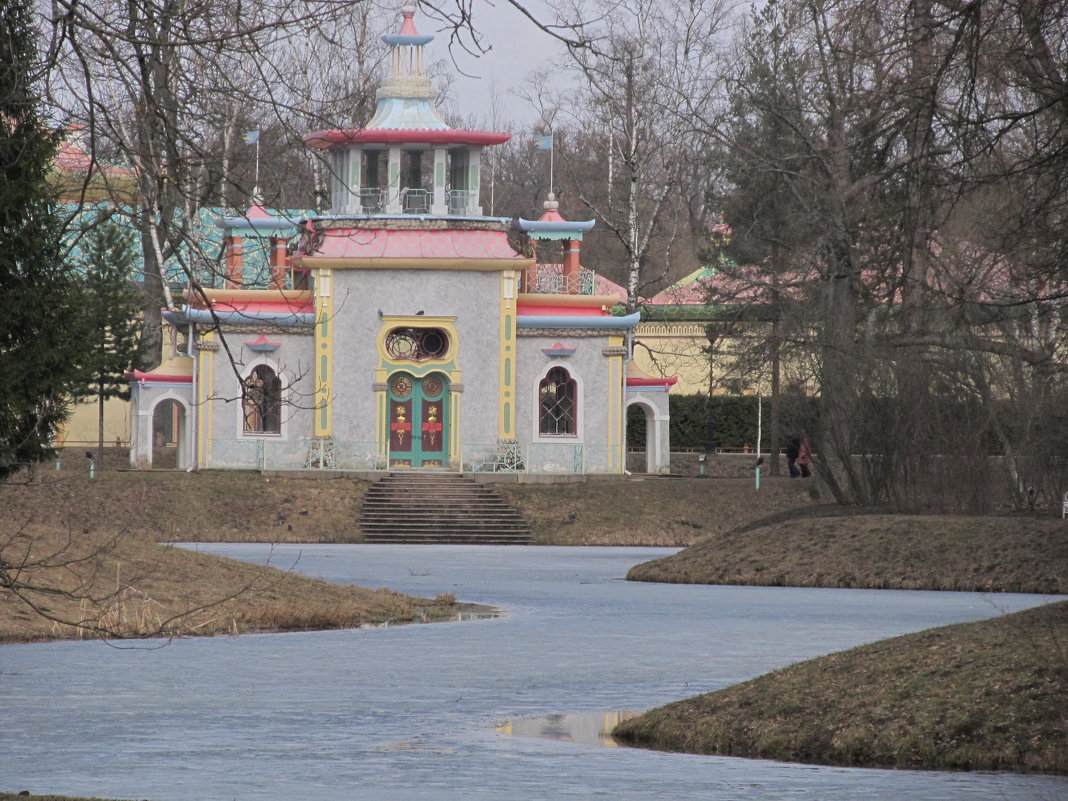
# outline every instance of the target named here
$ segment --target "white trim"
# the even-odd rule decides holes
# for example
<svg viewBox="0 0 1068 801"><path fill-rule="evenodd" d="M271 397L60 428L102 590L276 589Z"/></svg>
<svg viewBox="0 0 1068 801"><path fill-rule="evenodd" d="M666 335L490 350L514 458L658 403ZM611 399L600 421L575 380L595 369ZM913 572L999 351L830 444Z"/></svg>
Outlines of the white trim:
<svg viewBox="0 0 1068 801"><path fill-rule="evenodd" d="M139 394L137 417L144 417L147 427L147 463L152 466L155 446L154 431L155 410L164 402L173 401L178 404L182 411L179 427L176 438L176 443L178 451L176 465L177 469L185 469L189 464L193 447L192 436L193 401L188 397L184 397L173 389L169 389L152 399L147 412L142 412L140 400L144 396Z"/></svg>
<svg viewBox="0 0 1068 801"><path fill-rule="evenodd" d="M545 365L540 373L536 375L532 383L531 391L533 396L532 415L532 441L541 443L584 444L584 381L573 365L559 359L554 359ZM576 435L553 435L540 433L540 385L550 371L557 367L563 369L575 383L576 387L575 398L575 421Z"/></svg>
<svg viewBox="0 0 1068 801"><path fill-rule="evenodd" d="M625 401L624 412L632 406L637 406L642 409L645 417L646 429L645 451L646 457L646 472L652 474L670 469L670 465L662 462L664 439L668 434L669 415L664 413L646 398L633 397ZM666 455L670 463L670 451Z"/></svg>

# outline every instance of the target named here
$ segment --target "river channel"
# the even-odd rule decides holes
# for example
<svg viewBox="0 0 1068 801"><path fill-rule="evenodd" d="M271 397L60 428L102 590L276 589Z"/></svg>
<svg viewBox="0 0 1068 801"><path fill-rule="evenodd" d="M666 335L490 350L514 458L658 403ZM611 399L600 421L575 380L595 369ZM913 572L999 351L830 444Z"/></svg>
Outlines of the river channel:
<svg viewBox="0 0 1068 801"><path fill-rule="evenodd" d="M114 647L94 641L0 646L0 790L169 801L381 801L730 800L1067 799L1068 779L1016 775L847 769L661 753L615 747L580 736L590 722L723 687L797 661L897 634L1014 611L1053 600L1042 596L662 585L621 581L629 566L670 553L673 549L435 546L311 546L199 545L200 549L339 581L428 596L450 591L460 600L494 605L500 618L375 629L179 640L157 649Z"/></svg>

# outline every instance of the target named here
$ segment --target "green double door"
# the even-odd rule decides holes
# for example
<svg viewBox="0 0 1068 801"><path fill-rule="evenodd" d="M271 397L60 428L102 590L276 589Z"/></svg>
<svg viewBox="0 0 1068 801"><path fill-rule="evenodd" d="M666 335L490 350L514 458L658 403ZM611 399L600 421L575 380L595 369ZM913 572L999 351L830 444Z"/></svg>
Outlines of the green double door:
<svg viewBox="0 0 1068 801"><path fill-rule="evenodd" d="M393 375L389 381L389 434L391 467L442 468L448 464L448 382L444 375L435 372L419 379L408 373L401 372Z"/></svg>

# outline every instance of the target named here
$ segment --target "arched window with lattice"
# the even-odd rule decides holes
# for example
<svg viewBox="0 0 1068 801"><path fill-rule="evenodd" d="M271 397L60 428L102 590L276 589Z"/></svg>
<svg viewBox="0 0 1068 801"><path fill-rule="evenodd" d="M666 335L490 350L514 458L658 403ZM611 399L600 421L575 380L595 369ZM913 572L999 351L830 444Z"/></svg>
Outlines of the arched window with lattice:
<svg viewBox="0 0 1068 801"><path fill-rule="evenodd" d="M577 383L564 367L552 367L539 384L539 435L577 435Z"/></svg>
<svg viewBox="0 0 1068 801"><path fill-rule="evenodd" d="M272 368L266 365L259 365L253 369L244 383L243 391L244 431L251 434L281 434L282 381Z"/></svg>

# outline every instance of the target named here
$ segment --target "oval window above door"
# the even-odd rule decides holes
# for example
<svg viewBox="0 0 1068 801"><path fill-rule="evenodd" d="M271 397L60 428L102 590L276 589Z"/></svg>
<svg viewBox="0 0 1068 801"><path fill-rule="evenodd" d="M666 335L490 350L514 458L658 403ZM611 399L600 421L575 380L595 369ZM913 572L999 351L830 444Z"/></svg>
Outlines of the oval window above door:
<svg viewBox="0 0 1068 801"><path fill-rule="evenodd" d="M399 360L420 361L446 358L450 349L450 342L448 334L443 329L433 328L400 327L390 330L385 339L385 349L390 358Z"/></svg>

